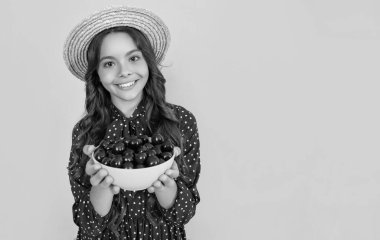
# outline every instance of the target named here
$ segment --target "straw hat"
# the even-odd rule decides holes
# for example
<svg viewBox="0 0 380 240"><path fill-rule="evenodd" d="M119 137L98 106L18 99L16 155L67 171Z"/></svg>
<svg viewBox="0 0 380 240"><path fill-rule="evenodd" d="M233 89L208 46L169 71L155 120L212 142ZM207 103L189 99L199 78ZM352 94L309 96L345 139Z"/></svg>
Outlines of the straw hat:
<svg viewBox="0 0 380 240"><path fill-rule="evenodd" d="M84 81L86 71L88 66L87 57L87 51L91 41L95 35L106 29L119 26L128 26L140 30L148 39L152 45L158 64L162 61L168 48L170 41L170 34L168 28L158 16L148 10L139 8L119 7L113 7L95 13L85 19L73 29L66 40L64 47L64 60L71 73L81 80Z"/></svg>

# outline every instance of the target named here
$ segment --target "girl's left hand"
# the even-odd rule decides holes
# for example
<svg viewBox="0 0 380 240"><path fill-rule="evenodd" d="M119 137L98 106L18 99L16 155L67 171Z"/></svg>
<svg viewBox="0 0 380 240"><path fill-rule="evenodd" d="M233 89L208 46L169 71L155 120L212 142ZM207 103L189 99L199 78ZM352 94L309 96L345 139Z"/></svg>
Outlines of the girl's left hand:
<svg viewBox="0 0 380 240"><path fill-rule="evenodd" d="M176 185L175 180L179 175L179 170L176 161L173 161L173 163L170 169L166 170L166 172L159 177L152 185L152 186L147 189L149 193L157 192L161 192L167 190L175 188L176 190ZM174 149L174 156L177 157L181 152L180 148L176 147Z"/></svg>

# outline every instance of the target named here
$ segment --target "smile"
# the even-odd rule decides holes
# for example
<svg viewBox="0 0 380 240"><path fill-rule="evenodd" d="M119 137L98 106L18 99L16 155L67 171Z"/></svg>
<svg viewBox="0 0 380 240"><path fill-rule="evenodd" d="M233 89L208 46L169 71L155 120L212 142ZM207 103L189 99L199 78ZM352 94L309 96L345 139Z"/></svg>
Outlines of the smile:
<svg viewBox="0 0 380 240"><path fill-rule="evenodd" d="M136 80L134 81L122 84L117 84L118 87L122 89L126 89L130 88L135 85L135 83L138 81Z"/></svg>

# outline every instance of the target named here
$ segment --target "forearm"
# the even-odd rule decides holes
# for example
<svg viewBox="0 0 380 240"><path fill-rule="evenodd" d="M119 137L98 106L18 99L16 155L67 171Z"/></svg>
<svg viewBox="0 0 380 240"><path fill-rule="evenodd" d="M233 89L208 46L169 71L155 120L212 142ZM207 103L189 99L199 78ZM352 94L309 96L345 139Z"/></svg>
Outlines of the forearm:
<svg viewBox="0 0 380 240"><path fill-rule="evenodd" d="M198 192L195 186L188 188L182 181L177 181L177 185L178 191L174 202L171 208L165 209L167 208L162 207L161 210L162 213L166 222L176 225L183 225L187 223L194 215L196 210L196 206L199 201L199 197Z"/></svg>
<svg viewBox="0 0 380 240"><path fill-rule="evenodd" d="M113 194L110 188L104 188L100 186L92 186L90 193L90 200L95 210L99 215L104 216L110 211L112 204L113 198Z"/></svg>
<svg viewBox="0 0 380 240"><path fill-rule="evenodd" d="M108 214L104 216L99 214L95 209L93 204L91 201L91 187L90 189L83 187L76 182L71 180L72 187L72 191L75 198L75 202L73 205L73 219L75 223L86 235L95 237L100 235L107 226L109 220L112 216Z"/></svg>

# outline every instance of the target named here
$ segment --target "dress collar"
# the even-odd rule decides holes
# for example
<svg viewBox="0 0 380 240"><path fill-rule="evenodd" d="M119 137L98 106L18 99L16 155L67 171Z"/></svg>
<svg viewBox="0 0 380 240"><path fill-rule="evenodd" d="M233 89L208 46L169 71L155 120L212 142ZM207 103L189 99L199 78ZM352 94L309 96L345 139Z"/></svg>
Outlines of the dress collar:
<svg viewBox="0 0 380 240"><path fill-rule="evenodd" d="M145 117L145 101L144 99L140 101L137 107L134 111L130 117L125 116L121 111L122 110L118 109L111 101L111 116L112 120L121 119L128 121L135 119L138 117Z"/></svg>

